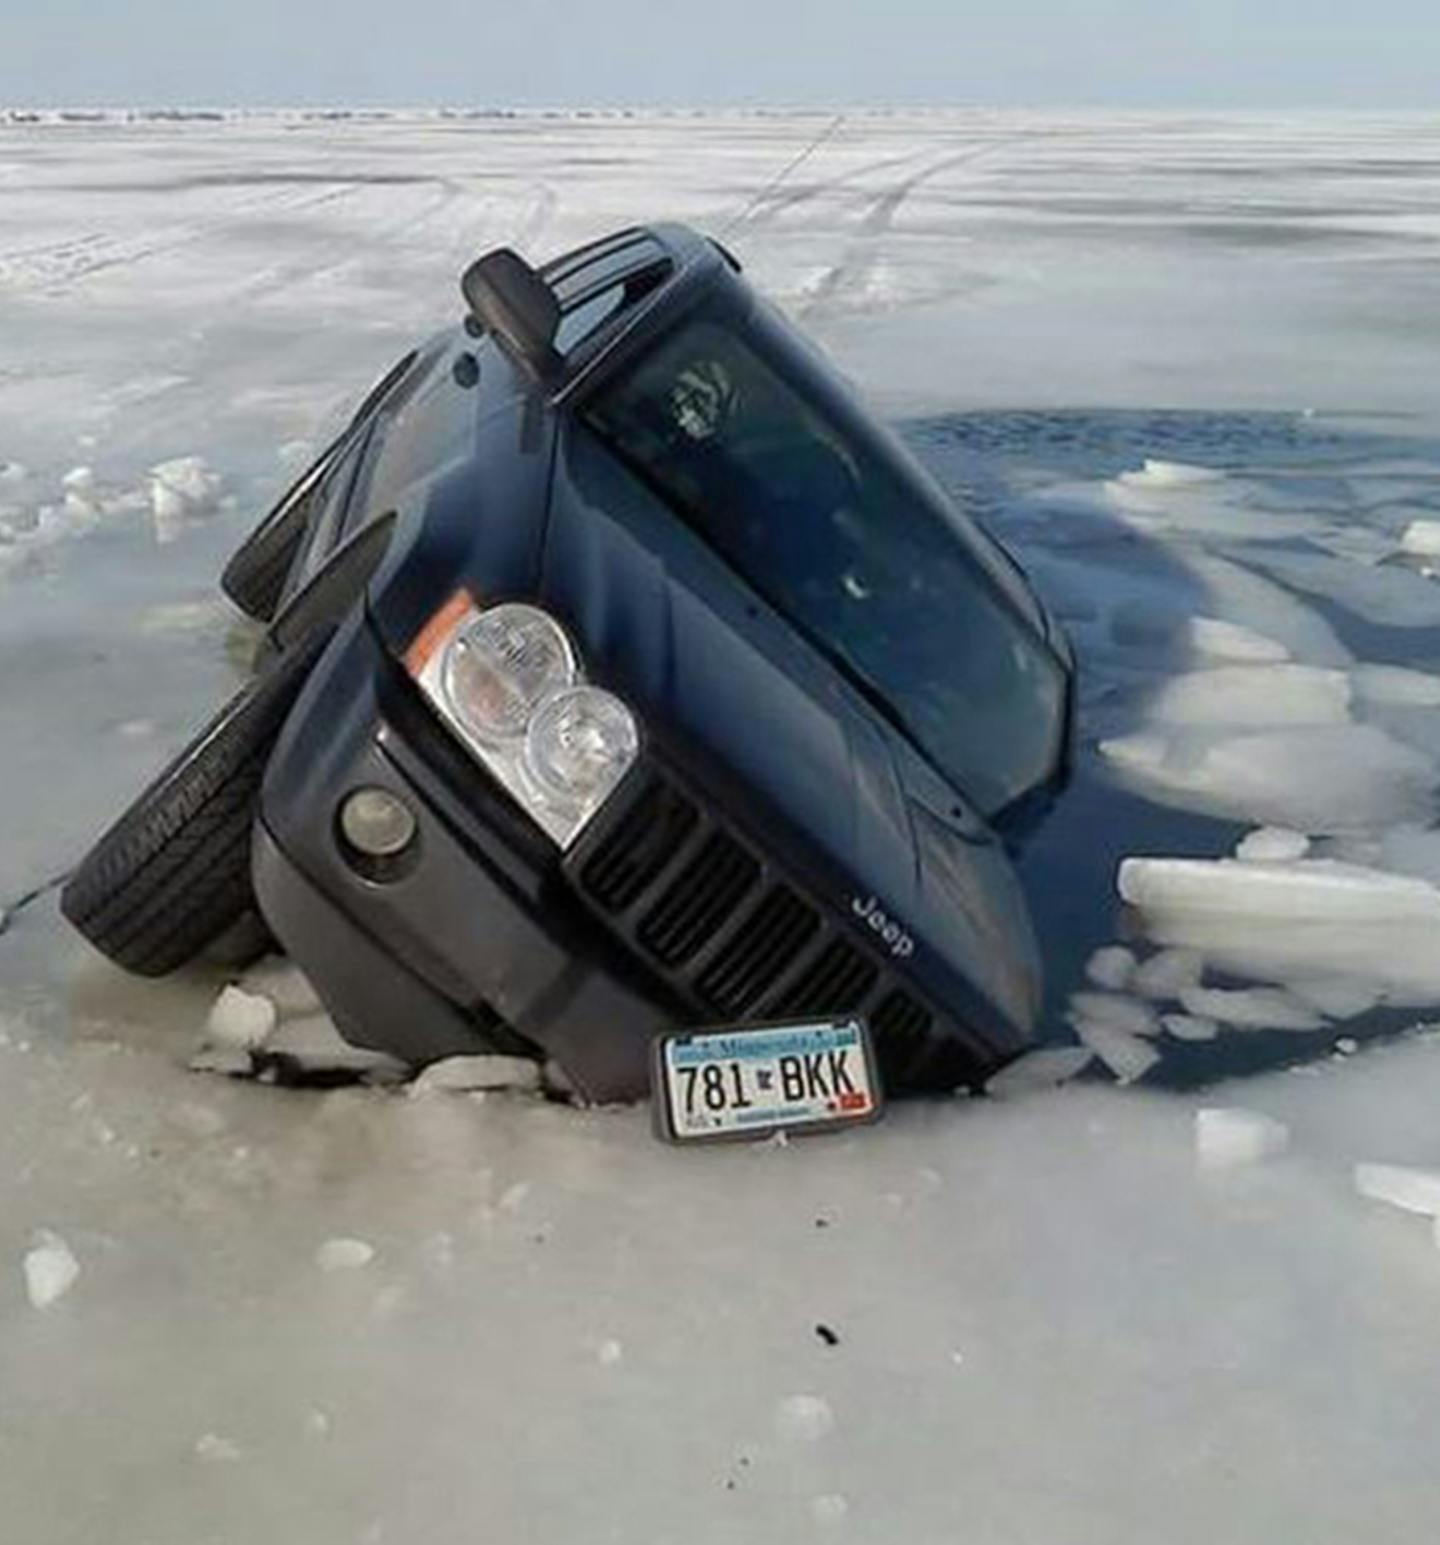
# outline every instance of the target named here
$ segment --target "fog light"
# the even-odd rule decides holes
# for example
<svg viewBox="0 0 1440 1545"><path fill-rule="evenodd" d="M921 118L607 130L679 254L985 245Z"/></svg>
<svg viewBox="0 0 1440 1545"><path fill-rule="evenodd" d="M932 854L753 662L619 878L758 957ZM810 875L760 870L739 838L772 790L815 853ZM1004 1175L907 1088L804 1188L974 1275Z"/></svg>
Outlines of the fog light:
<svg viewBox="0 0 1440 1545"><path fill-rule="evenodd" d="M379 787L363 787L347 796L340 809L340 828L345 839L358 853L377 858L393 857L404 851L415 838L416 820L408 806L398 797Z"/></svg>

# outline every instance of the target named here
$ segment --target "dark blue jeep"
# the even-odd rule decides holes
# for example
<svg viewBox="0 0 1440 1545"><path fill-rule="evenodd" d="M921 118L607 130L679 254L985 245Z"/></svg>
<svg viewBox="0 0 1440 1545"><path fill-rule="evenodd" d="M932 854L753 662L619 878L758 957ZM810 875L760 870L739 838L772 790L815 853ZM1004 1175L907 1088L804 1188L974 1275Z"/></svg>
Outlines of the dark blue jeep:
<svg viewBox="0 0 1440 1545"><path fill-rule="evenodd" d="M464 277L467 319L403 359L229 564L226 591L268 625L265 670L96 847L66 888L65 911L112 958L152 974L179 965L251 903L312 980L346 1038L417 1062L494 1049L550 1060L584 1099L623 1100L645 1092L651 1039L674 1026L863 1013L889 1090L952 1087L981 1078L1028 1043L1040 998L1038 955L1006 846L1065 776L1074 662L1066 641L1009 557L954 506L791 325L750 289L725 249L681 226L627 230L535 269L505 249L478 260Z"/></svg>

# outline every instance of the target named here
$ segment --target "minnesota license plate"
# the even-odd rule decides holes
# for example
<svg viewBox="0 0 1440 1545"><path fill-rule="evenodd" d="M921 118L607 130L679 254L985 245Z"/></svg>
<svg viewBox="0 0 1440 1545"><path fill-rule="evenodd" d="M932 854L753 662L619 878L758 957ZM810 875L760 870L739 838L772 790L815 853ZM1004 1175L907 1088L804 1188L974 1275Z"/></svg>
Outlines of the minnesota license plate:
<svg viewBox="0 0 1440 1545"><path fill-rule="evenodd" d="M778 1131L818 1130L872 1120L880 1113L881 1095L868 1033L860 1018L770 1024L667 1035L656 1041L652 1072L657 1131L664 1137L675 1141L762 1136Z"/></svg>

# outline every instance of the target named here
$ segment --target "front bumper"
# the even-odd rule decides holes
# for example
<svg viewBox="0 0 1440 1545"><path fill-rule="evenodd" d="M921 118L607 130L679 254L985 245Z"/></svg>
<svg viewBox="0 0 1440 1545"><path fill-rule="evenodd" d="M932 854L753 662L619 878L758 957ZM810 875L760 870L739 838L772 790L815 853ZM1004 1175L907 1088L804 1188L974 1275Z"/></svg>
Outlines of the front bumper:
<svg viewBox="0 0 1440 1545"><path fill-rule="evenodd" d="M529 1051L556 1061L580 1096L594 1102L633 1099L647 1092L650 1041L683 1017L683 1005L639 970L565 890L555 853L485 781L395 674L398 670L362 618L343 628L300 699L267 769L253 847L255 890L266 921L311 980L347 1040L417 1062L483 1051ZM416 817L417 836L407 865L382 880L365 876L348 857L336 826L339 804L359 786L380 786L404 800Z"/></svg>

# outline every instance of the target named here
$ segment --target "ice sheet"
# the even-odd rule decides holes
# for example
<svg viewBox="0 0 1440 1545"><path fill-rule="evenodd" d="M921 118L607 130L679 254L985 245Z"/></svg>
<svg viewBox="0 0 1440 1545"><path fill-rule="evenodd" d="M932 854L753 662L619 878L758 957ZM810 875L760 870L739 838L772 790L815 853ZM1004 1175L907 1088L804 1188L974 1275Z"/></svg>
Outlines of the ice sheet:
<svg viewBox="0 0 1440 1545"><path fill-rule="evenodd" d="M1440 1511L1434 1464L1434 1249L1353 1194L1353 1159L1434 1167L1437 1043L1422 1039L1204 1096L1263 1111L1294 1130L1297 1160L1213 1182L1194 1175L1194 1100L1095 1087L901 1106L861 1135L689 1156L656 1146L641 1112L574 1113L535 1101L272 1089L183 1071L224 974L206 967L161 984L128 981L94 962L56 922L52 897L15 910L0 939L0 1162L11 1266L0 1278L4 1371L0 1480L6 1535L39 1545L420 1541L471 1531L538 1539L755 1539L1143 1541L1408 1545ZM1343 451L1363 432L1423 434L1434 386L1433 134L1420 119L855 113L789 181L755 197L830 117L670 114L361 114L16 120L0 131L7 234L0 237L0 777L11 815L0 839L0 909L54 878L234 684L254 635L202 609L228 551L362 390L415 337L457 316L456 276L476 252L505 241L539 257L639 217L673 215L714 230L896 418L941 412L949 435L1009 436L1013 466L1054 455L1028 486L1078 485L1069 518L1010 505L957 451L956 486L988 518L1024 517L1040 588L1085 623L1081 792L1098 798L1092 712L1104 739L1198 727L1145 720L1150 691L1175 673L1249 665L1432 671L1440 653L1422 627L1382 654L1355 624L1409 523L1440 519L1430 451ZM1434 716L1422 682L1353 671L1348 722L1291 726L1282 746L1248 746L1230 722L1197 747L1201 804L1375 847L1368 867L1430 869L1431 757L1417 730L1371 712ZM1150 952L1146 918L1124 937L1167 1033L1134 1037L1113 1003L1076 1018L1123 1077L1155 1079L1170 1053L1209 1056L1241 1037L1167 1008L1196 985L1233 992L1208 949ZM1347 916L1323 949L1309 931L1279 962L1289 1000L1332 1017L1374 988L1317 972L1339 943L1384 932ZM31 1308L23 1261L44 1228L67 1241L83 1275L43 1313ZM1065 872L1085 927L1061 1006L1110 926L1109 863ZM151 468L202 455L209 473L173 528L153 523ZM315 1029L304 985L243 979L277 1006L278 1038ZM1297 544L1312 587L1250 561L1273 543ZM1039 1083L1078 1069L1086 1046L1039 1054ZM363 1267L319 1269L327 1240L371 1249ZM1164 462L1225 472L1181 487ZM1152 463L1124 504L1104 485ZM1325 771L1308 804L1276 789ZM1388 950L1434 958L1388 922Z"/></svg>

